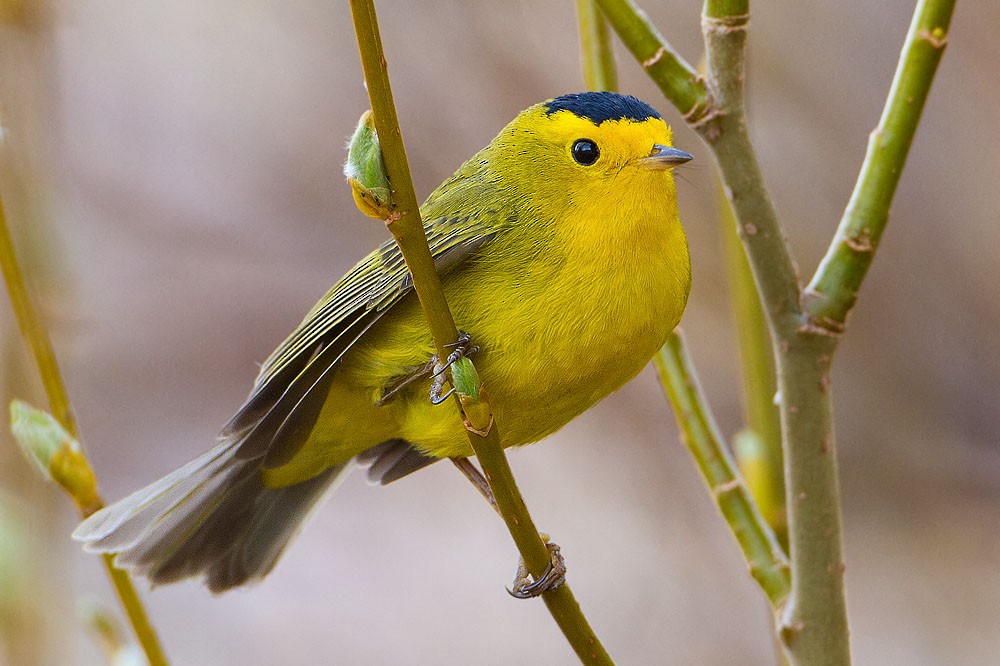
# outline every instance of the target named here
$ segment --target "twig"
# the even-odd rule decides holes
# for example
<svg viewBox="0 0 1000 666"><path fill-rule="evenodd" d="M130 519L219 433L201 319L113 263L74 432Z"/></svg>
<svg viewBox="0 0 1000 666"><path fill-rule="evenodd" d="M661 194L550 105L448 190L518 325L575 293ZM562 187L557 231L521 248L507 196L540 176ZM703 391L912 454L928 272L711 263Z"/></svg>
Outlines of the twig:
<svg viewBox="0 0 1000 666"><path fill-rule="evenodd" d="M745 251L736 231L737 226L731 206L723 191L721 181L717 178L719 209L723 224L722 232L730 298L733 308L741 365L743 385L742 395L747 432L740 433L734 440L734 452L741 471L755 501L783 547L787 549L787 522L784 497L783 460L779 412L774 403L777 386L770 334ZM750 479L743 465L752 466L757 472Z"/></svg>
<svg viewBox="0 0 1000 666"><path fill-rule="evenodd" d="M396 208L386 224L400 248L413 279L413 284L425 313L440 358L447 358L446 346L458 338L457 330L445 300L424 233L390 87L373 0L351 0L352 14L371 105ZM494 423L485 394L485 386L479 400L463 395L460 401L470 441L495 497L498 508L531 574L538 580L551 562L550 552L541 538L528 512L503 452L498 426ZM541 595L545 604L582 662L588 664L613 664L585 618L568 585L564 584Z"/></svg>
<svg viewBox="0 0 1000 666"><path fill-rule="evenodd" d="M677 329L654 358L661 382L672 405L685 441L715 501L737 540L750 567L750 573L764 591L774 608L779 608L786 598L790 589L789 565L780 544L762 516L737 472L735 464L707 407L707 401L702 391L686 351L681 333Z"/></svg>
<svg viewBox="0 0 1000 666"><path fill-rule="evenodd" d="M56 360L54 352L45 329L41 324L26 287L0 201L0 263L15 314L23 336L30 347L36 360L54 417L74 439L80 439L68 396ZM103 561L120 601L151 666L164 666L168 663L155 631L128 574L116 568L113 563L113 556L105 555ZM103 506L103 501L94 488L91 496L77 496L74 489L64 486L69 490L83 517L87 517Z"/></svg>
<svg viewBox="0 0 1000 666"><path fill-rule="evenodd" d="M585 84L589 90L616 92L618 85L614 54L611 42L608 22L598 7L595 0L577 0L577 9L581 42L581 54Z"/></svg>
<svg viewBox="0 0 1000 666"><path fill-rule="evenodd" d="M812 324L835 333L841 332L875 253L888 220L890 206L937 67L947 43L948 31L955 0L921 0L916 8L879 124L870 136L867 151L857 182L834 239L806 291L806 308Z"/></svg>
<svg viewBox="0 0 1000 666"><path fill-rule="evenodd" d="M799 304L798 272L766 186L763 175L747 130L744 101L746 27L748 20L746 3L719 3L725 5L737 5L738 14L731 16L718 14L713 2L707 2L703 16L708 84L714 95L717 113L713 120L696 128L713 151L738 223L737 231L744 244L771 327L786 330L796 330Z"/></svg>
<svg viewBox="0 0 1000 666"><path fill-rule="evenodd" d="M712 115L712 99L705 83L692 66L679 55L655 28L644 13L630 0L596 0L604 15L625 45L665 95L678 108L688 123L699 124Z"/></svg>

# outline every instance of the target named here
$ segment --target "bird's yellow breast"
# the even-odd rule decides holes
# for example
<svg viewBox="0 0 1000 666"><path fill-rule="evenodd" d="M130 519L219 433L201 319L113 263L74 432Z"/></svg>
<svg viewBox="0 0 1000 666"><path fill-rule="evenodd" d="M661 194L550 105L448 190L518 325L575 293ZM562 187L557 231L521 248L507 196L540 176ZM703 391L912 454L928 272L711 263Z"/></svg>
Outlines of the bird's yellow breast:
<svg viewBox="0 0 1000 666"><path fill-rule="evenodd" d="M518 261L502 251L446 288L459 325L472 334L484 349L474 360L490 396L505 446L531 443L556 430L635 376L664 342L679 320L687 300L690 282L690 266L686 241L673 205L656 206L657 201L674 197L672 185L664 191L627 201L590 202L567 210L552 237L531 262ZM466 449L464 434L457 444Z"/></svg>

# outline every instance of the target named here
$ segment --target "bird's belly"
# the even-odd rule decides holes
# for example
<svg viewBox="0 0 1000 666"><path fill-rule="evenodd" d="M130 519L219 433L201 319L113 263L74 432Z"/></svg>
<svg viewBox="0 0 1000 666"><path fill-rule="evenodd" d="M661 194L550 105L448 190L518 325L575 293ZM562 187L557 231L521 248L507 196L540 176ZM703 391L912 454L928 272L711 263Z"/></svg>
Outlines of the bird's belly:
<svg viewBox="0 0 1000 666"><path fill-rule="evenodd" d="M552 281L553 287L510 286L510 278L482 271L450 276L444 288L458 327L471 334L481 350L472 356L497 421L504 447L533 443L560 428L638 374L678 323L686 301L688 280L687 265L651 264L642 272L602 267L600 274L578 270L573 281ZM338 376L371 407L345 410L343 403L329 406L322 436L340 439L335 433L358 429L346 424L364 420L372 431L338 455L352 455L387 438L403 438L428 454L440 457L473 455L468 439L452 402L433 406L428 399L429 381L417 381L383 407L372 405L382 387L427 361L433 351L423 314L412 296L390 313L352 353Z"/></svg>
<svg viewBox="0 0 1000 666"><path fill-rule="evenodd" d="M636 283L633 275L619 281L608 270L597 279L588 280L586 275L567 289L519 293L517 302L495 304L486 308L486 315L504 323L504 327L470 325L469 331L482 346L482 352L473 358L491 402L505 447L532 443L557 430L637 375L663 343L680 318L686 296L686 287L668 271L649 275L645 282Z"/></svg>
<svg viewBox="0 0 1000 666"><path fill-rule="evenodd" d="M599 338L587 330L567 331L555 336L539 330L537 337L523 334L506 346L500 358L493 358L487 347L481 362L483 380L500 424L505 446L522 445L536 441L557 430L600 400L618 389L640 372L666 337L664 333L651 329L641 332L598 326L594 329L606 331L606 337Z"/></svg>

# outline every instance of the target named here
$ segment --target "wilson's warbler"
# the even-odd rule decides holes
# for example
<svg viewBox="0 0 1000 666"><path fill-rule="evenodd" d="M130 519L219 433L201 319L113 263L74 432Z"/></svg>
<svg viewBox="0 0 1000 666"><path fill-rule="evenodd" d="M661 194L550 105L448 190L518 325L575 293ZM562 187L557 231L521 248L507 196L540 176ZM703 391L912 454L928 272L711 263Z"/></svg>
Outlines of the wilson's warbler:
<svg viewBox="0 0 1000 666"><path fill-rule="evenodd" d="M692 158L671 146L672 132L654 109L634 97L593 92L561 96L526 109L427 198L420 211L456 322L481 348L472 358L489 396L505 447L532 443L555 431L634 377L666 340L685 308L691 280L688 247L679 219L671 168ZM390 240L360 262L329 291L263 365L249 398L223 431L217 447L160 480L90 517L73 534L93 551L118 553L117 564L159 584L201 575L215 593L267 575L314 503L356 463L368 465L368 478L386 484L442 458L473 455L454 404L431 404L428 361L435 351L397 246Z"/></svg>

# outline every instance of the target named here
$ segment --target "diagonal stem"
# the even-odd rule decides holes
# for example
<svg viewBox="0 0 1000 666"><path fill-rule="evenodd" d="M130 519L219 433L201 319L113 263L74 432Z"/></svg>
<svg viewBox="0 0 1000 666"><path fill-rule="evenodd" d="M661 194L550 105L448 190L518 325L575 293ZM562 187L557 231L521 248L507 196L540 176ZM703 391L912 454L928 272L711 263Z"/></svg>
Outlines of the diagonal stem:
<svg viewBox="0 0 1000 666"><path fill-rule="evenodd" d="M656 29L645 14L630 0L596 0L607 20L636 59L659 87L667 99L673 103L689 123L698 124L712 116L712 101L710 93L704 81L690 64L681 57Z"/></svg>
<svg viewBox="0 0 1000 666"><path fill-rule="evenodd" d="M0 200L0 264L14 311L23 336L31 349L40 373L53 415L77 441L79 436L70 401L60 373L53 348L30 297L18 261ZM151 666L164 666L168 663L154 628L129 575L114 566L113 556L105 555L102 561L139 642ZM84 519L103 506L103 501L95 493L90 498L73 497Z"/></svg>
<svg viewBox="0 0 1000 666"><path fill-rule="evenodd" d="M947 44L947 37L955 0L921 0L916 8L880 121L870 136L866 155L853 192L830 247L806 290L806 307L812 324L836 334L842 332L888 221L890 207L938 65Z"/></svg>
<svg viewBox="0 0 1000 666"><path fill-rule="evenodd" d="M757 507L739 474L710 411L678 328L653 359L662 384L672 406L684 439L716 503L737 540L750 567L751 574L765 593L774 608L779 608L790 592L789 565L781 546Z"/></svg>
<svg viewBox="0 0 1000 666"><path fill-rule="evenodd" d="M703 18L708 86L715 98L715 115L710 121L694 127L712 150L723 179L724 187L736 217L738 234L743 242L771 330L786 331L796 330L800 296L798 271L766 185L765 179L750 138L745 115L744 93L745 73L745 51L748 21L748 4L744 2L706 2ZM736 14L719 14L725 10Z"/></svg>
<svg viewBox="0 0 1000 666"><path fill-rule="evenodd" d="M413 280L414 287L425 313L440 359L448 356L446 346L458 338L457 329L446 302L424 233L391 91L373 0L351 0L352 15L370 101L396 208L386 224L400 248ZM537 581L551 563L550 551L540 537L519 491L503 450L498 427L494 422L483 388L478 399L462 396L459 403L470 441L496 500L496 505L508 528L529 571ZM613 663L583 614L567 584L542 593L543 601L583 664L609 665Z"/></svg>
<svg viewBox="0 0 1000 666"><path fill-rule="evenodd" d="M781 543L787 550L787 522L784 499L783 459L779 412L774 402L777 386L771 341L760 299L743 246L736 232L737 227L731 205L722 192L722 182L716 177L720 214L722 219L727 279L736 326L743 388L742 394L746 427L734 437L734 451L741 471L759 508Z"/></svg>

